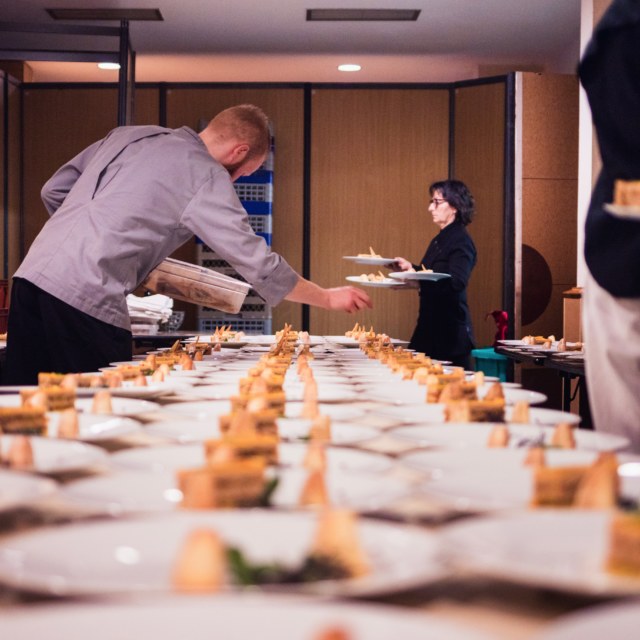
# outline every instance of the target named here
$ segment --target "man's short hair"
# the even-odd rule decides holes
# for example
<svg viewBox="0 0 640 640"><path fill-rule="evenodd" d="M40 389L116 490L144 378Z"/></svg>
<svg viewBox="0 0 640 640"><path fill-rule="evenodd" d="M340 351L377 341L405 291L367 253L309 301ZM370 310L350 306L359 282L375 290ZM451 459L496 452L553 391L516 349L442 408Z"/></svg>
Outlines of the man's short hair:
<svg viewBox="0 0 640 640"><path fill-rule="evenodd" d="M217 114L211 121L209 125L216 134L226 139L233 138L249 145L249 149L246 159L252 159L266 155L269 148L270 140L269 120L263 110L253 104L241 104L226 109Z"/></svg>

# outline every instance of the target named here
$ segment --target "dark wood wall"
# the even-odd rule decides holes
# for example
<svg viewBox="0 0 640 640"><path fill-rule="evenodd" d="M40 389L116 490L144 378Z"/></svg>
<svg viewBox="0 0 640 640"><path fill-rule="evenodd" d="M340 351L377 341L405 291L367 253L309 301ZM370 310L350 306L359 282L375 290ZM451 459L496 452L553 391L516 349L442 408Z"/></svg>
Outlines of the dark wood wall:
<svg viewBox="0 0 640 640"><path fill-rule="evenodd" d="M483 320L487 311L502 306L502 242L504 174L505 89L503 81L458 87L452 97L453 86L352 87L318 86L310 90L310 107L305 111L305 86L144 86L136 91L135 121L139 124L160 123L164 113L167 126L197 126L221 109L241 102L253 102L264 108L274 122L275 149L273 246L299 271L303 266L305 126L310 133L309 174L310 277L324 287L345 284L346 275L358 275L363 267L343 260L341 256L366 251L371 245L380 253L418 261L437 230L427 215L428 185L452 173L469 184L478 202L478 219L470 228L481 256L470 287L471 308L480 346L492 343L494 328ZM105 135L116 123L117 101L115 87L64 85L59 87L24 84L24 249L29 245L47 218L39 194L42 185L55 169L87 145ZM418 311L416 293L369 289L376 308L357 317L311 309L310 331L325 334L342 333L358 320L397 337L409 337ZM274 328L287 322L302 326L301 306L285 302L274 310ZM179 256L190 261L196 254L192 245L183 247ZM195 312L191 308L188 327L195 328Z"/></svg>

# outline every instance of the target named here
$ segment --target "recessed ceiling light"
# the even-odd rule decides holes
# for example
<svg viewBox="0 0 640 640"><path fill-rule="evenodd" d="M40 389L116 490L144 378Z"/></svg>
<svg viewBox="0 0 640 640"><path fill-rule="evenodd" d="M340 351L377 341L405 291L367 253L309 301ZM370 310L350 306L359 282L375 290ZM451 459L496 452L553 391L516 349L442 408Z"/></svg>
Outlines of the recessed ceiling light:
<svg viewBox="0 0 640 640"><path fill-rule="evenodd" d="M120 65L119 63L109 62L102 62L97 65L100 69L105 70L118 70L120 69Z"/></svg>
<svg viewBox="0 0 640 640"><path fill-rule="evenodd" d="M338 66L338 70L344 72L354 72L359 71L361 70L361 66L357 64L342 64Z"/></svg>

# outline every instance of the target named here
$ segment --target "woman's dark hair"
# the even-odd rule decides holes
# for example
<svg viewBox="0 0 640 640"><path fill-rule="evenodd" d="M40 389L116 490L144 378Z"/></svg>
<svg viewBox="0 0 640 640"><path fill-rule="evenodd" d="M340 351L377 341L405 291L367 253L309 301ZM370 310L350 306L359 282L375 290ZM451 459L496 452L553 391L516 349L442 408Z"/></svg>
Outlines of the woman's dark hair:
<svg viewBox="0 0 640 640"><path fill-rule="evenodd" d="M444 180L435 182L428 188L431 196L437 191L442 194L442 198L448 202L450 206L456 209L456 220L466 226L472 222L475 212L475 204L474 199L468 188L463 182L456 180Z"/></svg>

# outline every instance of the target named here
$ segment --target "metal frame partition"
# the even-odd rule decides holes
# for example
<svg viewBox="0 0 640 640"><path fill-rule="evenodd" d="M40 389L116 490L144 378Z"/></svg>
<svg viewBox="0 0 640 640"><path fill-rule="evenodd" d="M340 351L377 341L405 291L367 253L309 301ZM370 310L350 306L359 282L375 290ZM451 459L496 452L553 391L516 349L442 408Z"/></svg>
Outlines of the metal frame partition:
<svg viewBox="0 0 640 640"><path fill-rule="evenodd" d="M0 48L0 59L16 61L99 62L111 62L120 64L118 86L118 126L133 124L135 73L135 53L132 48L129 36L129 20L122 19L118 27L60 24L40 24L0 22L0 33L11 34L21 33L34 34L51 34L55 36L61 36L118 38L118 48L114 50L74 50L69 47L69 40L65 39L60 48L52 49L28 48Z"/></svg>

